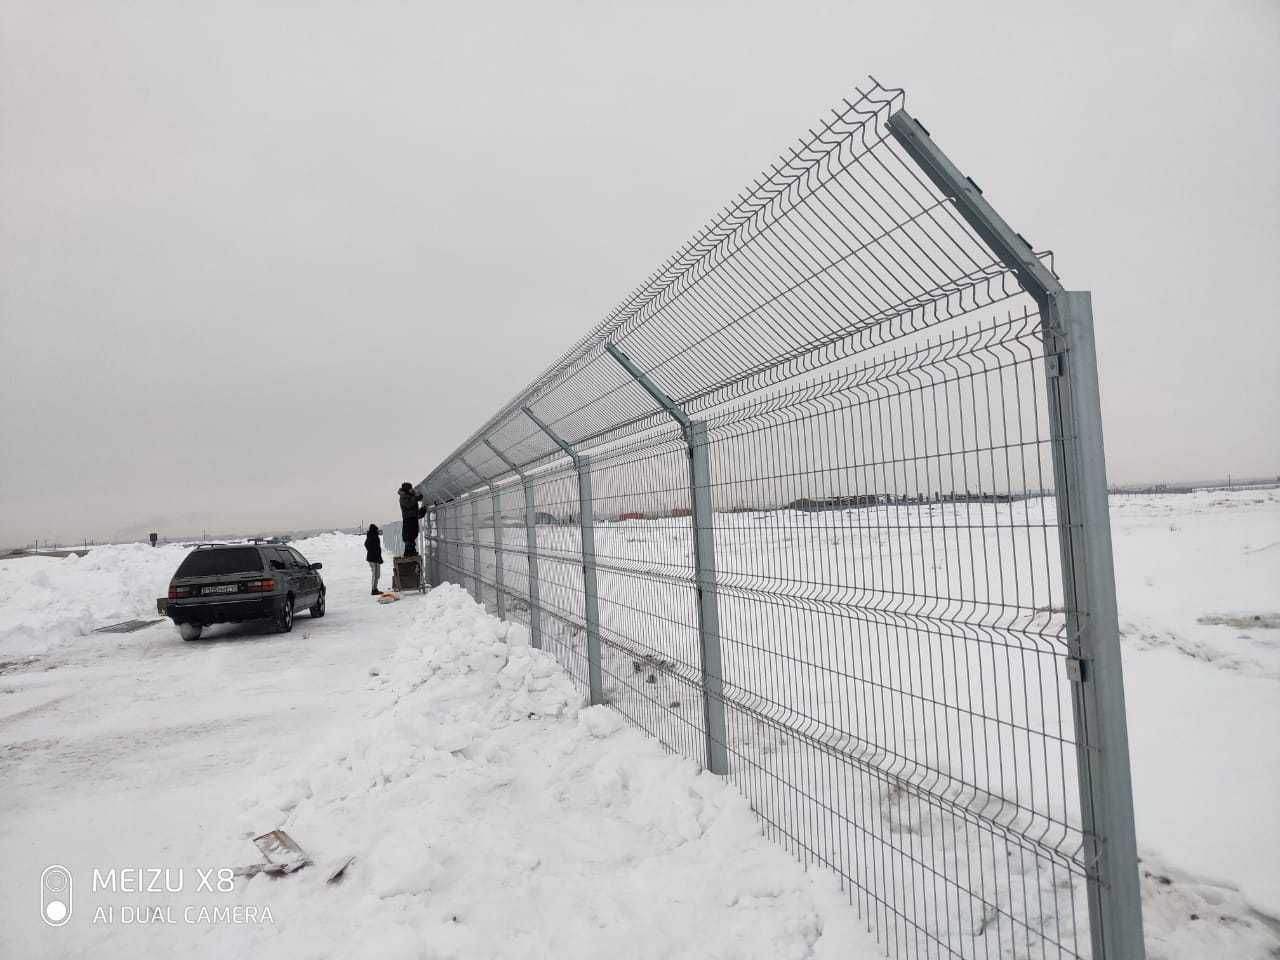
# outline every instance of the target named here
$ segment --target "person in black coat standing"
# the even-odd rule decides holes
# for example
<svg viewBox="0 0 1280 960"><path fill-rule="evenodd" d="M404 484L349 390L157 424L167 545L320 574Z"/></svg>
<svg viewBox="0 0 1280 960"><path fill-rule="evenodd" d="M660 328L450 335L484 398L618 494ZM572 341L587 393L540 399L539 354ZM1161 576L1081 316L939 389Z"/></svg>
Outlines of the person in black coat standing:
<svg viewBox="0 0 1280 960"><path fill-rule="evenodd" d="M403 526L402 535L405 557L418 556L416 543L419 532L419 521L426 513L426 508L420 505L423 495L412 488L411 484L403 482L398 491Z"/></svg>
<svg viewBox="0 0 1280 960"><path fill-rule="evenodd" d="M376 595L380 594L379 583L381 566L383 561L381 549L380 530L375 524L370 524L365 540L366 558L371 568L372 575L371 588L371 594Z"/></svg>

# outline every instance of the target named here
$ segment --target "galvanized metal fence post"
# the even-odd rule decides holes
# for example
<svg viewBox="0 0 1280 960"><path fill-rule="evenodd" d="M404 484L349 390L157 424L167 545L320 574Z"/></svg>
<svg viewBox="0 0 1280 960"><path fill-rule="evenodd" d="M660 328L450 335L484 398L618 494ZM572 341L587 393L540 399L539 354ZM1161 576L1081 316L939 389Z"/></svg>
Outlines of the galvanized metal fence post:
<svg viewBox="0 0 1280 960"><path fill-rule="evenodd" d="M586 630L589 698L592 705L604 704L601 656L600 630L590 458L579 454L576 449L561 438L528 408L524 407L523 412L569 456L576 469L579 494L579 521L584 593L584 625Z"/></svg>
<svg viewBox="0 0 1280 960"><path fill-rule="evenodd" d="M443 537L440 533L440 504L434 500L426 513L426 521L431 532L431 553L426 574L426 581L432 586L438 586L440 573L440 555L444 548Z"/></svg>
<svg viewBox="0 0 1280 960"><path fill-rule="evenodd" d="M706 424L702 421L694 421L623 352L613 344L607 344L606 349L623 368L680 426L686 442L689 464L690 509L699 630L701 678L704 721L706 766L713 774L728 774L727 732L724 705L721 639L716 584L714 538L714 518Z"/></svg>
<svg viewBox="0 0 1280 960"><path fill-rule="evenodd" d="M478 501L473 495L470 499L471 515L471 530L473 553L473 575L475 600L483 606L484 602L483 591L480 569L480 559L481 555L479 538Z"/></svg>
<svg viewBox="0 0 1280 960"><path fill-rule="evenodd" d="M584 583L584 616L586 631L590 700L592 705L604 703L601 652L596 556L594 532L594 519L591 477L591 459L587 456L579 456L576 463L578 476L580 537Z"/></svg>
<svg viewBox="0 0 1280 960"><path fill-rule="evenodd" d="M1145 956L1126 716L1110 528L1101 413L1090 293L1060 290L1049 297L1046 321L1054 335L1050 338L1048 397L1058 491L1057 501L1066 611L1075 660L1068 662L1080 750L1076 753L1087 856L1095 862L1097 881L1088 886L1094 956L1109 959Z"/></svg>
<svg viewBox="0 0 1280 960"><path fill-rule="evenodd" d="M499 495L494 484L489 483L493 529L495 564L495 583L497 616L500 620L505 618L505 600L503 554L501 535L502 531Z"/></svg>
<svg viewBox="0 0 1280 960"><path fill-rule="evenodd" d="M437 562L437 570L438 584L444 582L447 573L451 568L450 552L451 548L449 542L452 511L448 503L437 504L437 522L440 539L440 552Z"/></svg>
<svg viewBox="0 0 1280 960"><path fill-rule="evenodd" d="M707 768L713 773L723 775L729 772L723 686L723 671L714 543L714 518L706 424L702 421L691 421L687 437L690 463L691 519L693 528L695 573L698 597L702 664L703 702L706 731Z"/></svg>
<svg viewBox="0 0 1280 960"><path fill-rule="evenodd" d="M437 523L437 505L433 502L428 508L426 519L426 528L428 535L427 542L429 546L426 556L426 569L425 574L428 583L432 586L438 585L438 567L440 544L439 530Z"/></svg>
<svg viewBox="0 0 1280 960"><path fill-rule="evenodd" d="M1044 336L1048 411L1054 469L1057 521L1068 644L1066 668L1071 678L1077 762L1093 960L1141 960L1145 952L1111 539L1100 404L1090 294L1066 291L1025 240L987 202L976 185L953 165L921 124L901 109L888 119L891 133L1039 305Z"/></svg>
<svg viewBox="0 0 1280 960"><path fill-rule="evenodd" d="M528 576L528 600L530 608L530 643L536 649L540 649L542 645L541 640L542 616L540 603L538 557L536 499L536 494L532 481L522 476L525 509L526 553Z"/></svg>

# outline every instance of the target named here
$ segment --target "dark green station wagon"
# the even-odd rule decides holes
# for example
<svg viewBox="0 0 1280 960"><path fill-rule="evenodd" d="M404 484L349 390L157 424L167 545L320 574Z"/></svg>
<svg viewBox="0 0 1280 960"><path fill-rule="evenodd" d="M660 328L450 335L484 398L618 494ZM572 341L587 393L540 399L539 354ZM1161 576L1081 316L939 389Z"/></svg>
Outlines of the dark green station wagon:
<svg viewBox="0 0 1280 960"><path fill-rule="evenodd" d="M324 616L326 588L319 572L323 564L309 562L295 549L281 542L265 541L245 544L215 544L198 546L184 559L171 580L167 598L158 602L159 612L171 618L178 627L184 640L198 640L204 627L212 624L270 620L281 633L292 629L295 610L308 609L313 619Z"/></svg>

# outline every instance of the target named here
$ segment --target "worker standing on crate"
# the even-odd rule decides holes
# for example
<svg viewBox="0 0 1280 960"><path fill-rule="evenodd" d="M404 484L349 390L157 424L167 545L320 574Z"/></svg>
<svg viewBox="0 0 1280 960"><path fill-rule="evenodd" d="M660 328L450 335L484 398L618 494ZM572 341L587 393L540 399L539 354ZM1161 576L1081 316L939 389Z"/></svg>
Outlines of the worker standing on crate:
<svg viewBox="0 0 1280 960"><path fill-rule="evenodd" d="M366 552L366 559L371 568L371 595L377 595L381 592L379 588L380 570L383 560L381 549L380 529L374 524L370 524L367 533L365 542Z"/></svg>
<svg viewBox="0 0 1280 960"><path fill-rule="evenodd" d="M419 520L426 514L426 508L421 506L422 494L414 490L409 482L403 482L398 491L403 526L402 535L404 546L403 556L407 557L418 556L416 543L419 531Z"/></svg>

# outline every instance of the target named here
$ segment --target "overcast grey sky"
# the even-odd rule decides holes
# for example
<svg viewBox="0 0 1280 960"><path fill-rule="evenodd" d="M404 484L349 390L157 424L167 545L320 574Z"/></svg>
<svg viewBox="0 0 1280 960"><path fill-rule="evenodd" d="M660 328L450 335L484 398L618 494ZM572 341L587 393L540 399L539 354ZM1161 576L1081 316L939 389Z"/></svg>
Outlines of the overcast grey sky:
<svg viewBox="0 0 1280 960"><path fill-rule="evenodd" d="M1117 481L1279 472L1280 3L1269 1L949 4L539 3L0 2L0 543L355 523L394 516L397 483L417 480L605 313L794 138L868 73L906 89L911 110L1018 230L1056 255L1066 285L1093 290L1111 478ZM392 393L388 382L408 373L414 386Z"/></svg>

